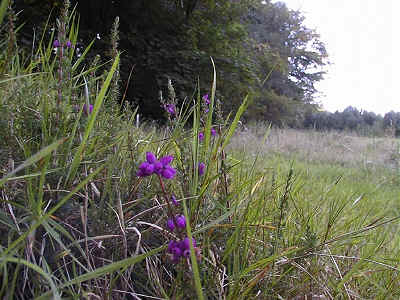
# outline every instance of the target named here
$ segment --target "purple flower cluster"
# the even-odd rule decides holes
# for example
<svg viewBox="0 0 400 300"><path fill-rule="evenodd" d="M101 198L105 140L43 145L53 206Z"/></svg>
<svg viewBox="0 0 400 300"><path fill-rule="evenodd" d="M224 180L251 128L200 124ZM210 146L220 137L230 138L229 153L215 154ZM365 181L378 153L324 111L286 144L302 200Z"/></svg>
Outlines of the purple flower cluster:
<svg viewBox="0 0 400 300"><path fill-rule="evenodd" d="M54 40L53 45L54 48L58 48L63 46L62 45L59 40L55 39L57 40ZM65 45L67 48L71 48L72 46L72 45L71 41L68 40Z"/></svg>
<svg viewBox="0 0 400 300"><path fill-rule="evenodd" d="M173 241L175 240L170 241L166 252L172 255L172 262L175 263L179 263L179 262L182 257L187 259L190 255L190 241L188 237L187 237L180 241ZM196 242L194 238L192 238L192 241L196 256L199 256L200 252L199 248L196 247Z"/></svg>
<svg viewBox="0 0 400 300"><path fill-rule="evenodd" d="M202 98L204 103L203 104L204 112L207 113L209 112L209 106L211 102L209 99L209 98L208 94L205 94Z"/></svg>
<svg viewBox="0 0 400 300"><path fill-rule="evenodd" d="M200 176L204 175L205 171L205 167L206 167L204 163L202 162L201 161L198 165L198 173Z"/></svg>
<svg viewBox="0 0 400 300"><path fill-rule="evenodd" d="M176 113L176 108L174 104L166 104L165 103L164 108L168 114L171 114L169 115L174 116Z"/></svg>
<svg viewBox="0 0 400 300"><path fill-rule="evenodd" d="M211 136L215 137L217 134L217 133L216 129L212 127L210 130ZM204 134L203 132L199 132L198 137L200 141L203 141L204 139Z"/></svg>
<svg viewBox="0 0 400 300"><path fill-rule="evenodd" d="M155 155L151 152L146 152L146 161L140 164L137 174L138 177L145 177L154 174L160 175L166 179L171 179L176 175L176 171L173 167L169 166L173 159L171 155L163 157L157 160Z"/></svg>
<svg viewBox="0 0 400 300"><path fill-rule="evenodd" d="M174 219L176 220L171 219L171 218L167 220L167 228L172 231L175 229L175 225L180 229L185 229L186 227L186 220L184 216L185 215L176 215Z"/></svg>
<svg viewBox="0 0 400 300"><path fill-rule="evenodd" d="M90 103L88 108L86 104L84 104L83 109L83 110L86 115L90 115L88 114L92 113L93 109L93 105L91 104Z"/></svg>
<svg viewBox="0 0 400 300"><path fill-rule="evenodd" d="M209 96L210 95L206 94L205 95L204 94L202 98L204 102L207 106L210 104Z"/></svg>
<svg viewBox="0 0 400 300"><path fill-rule="evenodd" d="M170 198L171 202L176 206L180 205L179 204L175 196L176 195L172 195Z"/></svg>

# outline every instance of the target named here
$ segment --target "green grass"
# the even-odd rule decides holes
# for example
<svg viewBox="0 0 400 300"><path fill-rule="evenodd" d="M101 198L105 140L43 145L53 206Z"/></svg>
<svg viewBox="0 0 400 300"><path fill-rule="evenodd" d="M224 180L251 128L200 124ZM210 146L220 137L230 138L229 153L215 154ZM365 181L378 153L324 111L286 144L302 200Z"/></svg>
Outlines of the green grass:
<svg viewBox="0 0 400 300"><path fill-rule="evenodd" d="M11 61L1 62L0 95L0 187L1 191L0 224L0 299L167 299L297 299L317 297L328 299L398 299L400 295L399 203L398 144L394 139L370 139L339 133L324 133L277 129L260 126L236 133L240 118L248 104L247 97L232 118L222 119L214 98L218 81L214 76L212 87L197 87L193 98L185 102L163 128L145 124L135 127L136 108L118 108L115 86L119 67L119 55L105 65L108 71L100 76L97 64L77 57L70 51L63 59L51 52L54 36L44 36L35 53L35 59L23 59L17 52ZM171 164L177 172L174 178L166 179L154 174L145 178L136 175L149 150L159 158L168 155L175 156ZM197 244L190 243L190 254L173 264L168 248L170 240L180 241L193 236ZM185 215L187 226L181 230L167 230L166 223L174 214ZM74 41L78 33L74 17L64 16L65 36ZM211 100L209 113L205 112L202 97L209 91ZM178 103L171 84L168 102ZM199 175L198 162L206 163L205 173ZM90 114L83 110L86 103L94 104ZM180 205L172 205L170 198L174 193ZM212 125L219 134L214 137L209 133ZM205 132L204 142L198 138L199 132ZM66 76L60 81L60 71Z"/></svg>

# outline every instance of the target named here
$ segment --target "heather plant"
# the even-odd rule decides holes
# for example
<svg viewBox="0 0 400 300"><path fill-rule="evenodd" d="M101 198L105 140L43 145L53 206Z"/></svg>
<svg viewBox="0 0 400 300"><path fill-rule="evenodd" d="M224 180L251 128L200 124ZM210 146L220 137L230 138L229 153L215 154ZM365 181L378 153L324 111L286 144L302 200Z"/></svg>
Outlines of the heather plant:
<svg viewBox="0 0 400 300"><path fill-rule="evenodd" d="M166 126L134 125L136 110L125 106L122 110L112 108L119 93L117 36L118 18L114 24L112 36L113 62L104 65L109 69L104 75L97 75L101 61L97 55L93 61L84 60L93 43L92 41L78 58L75 52L78 29L77 19L66 0L54 33L42 37L28 64L19 64L18 52L14 52L13 67L0 80L0 120L2 127L0 143L1 200L0 219L0 299L282 299L305 297L386 299L399 297L398 265L399 255L397 185L390 173L384 173L391 181L390 186L383 185L377 174L365 174L358 170L343 168L337 169L286 160L286 156L267 157L261 149L253 149L256 142L242 142L235 132L251 97L247 97L232 117L222 118L221 103L215 96L217 79L214 67L212 87L196 87L192 99L177 99L172 81L167 82L168 92L167 99L160 93L160 102L168 120ZM4 17L8 1L2 0L0 8L0 20ZM261 143L269 140L267 133Z"/></svg>

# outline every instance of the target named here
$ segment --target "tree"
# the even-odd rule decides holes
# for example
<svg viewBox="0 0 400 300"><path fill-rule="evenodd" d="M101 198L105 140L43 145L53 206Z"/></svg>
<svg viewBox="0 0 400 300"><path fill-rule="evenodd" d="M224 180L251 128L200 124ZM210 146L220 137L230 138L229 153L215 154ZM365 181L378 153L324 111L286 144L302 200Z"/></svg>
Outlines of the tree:
<svg viewBox="0 0 400 300"><path fill-rule="evenodd" d="M299 12L288 9L283 2L273 3L266 1L259 1L251 7L247 17L249 32L255 52L254 58L254 65L258 69L254 72L259 75L260 92L257 98L257 106L261 105L272 111L277 111L271 107L278 105L286 108L280 115L274 114L274 121L279 120L285 117L295 118L298 113L304 111L304 105L313 103L315 91L315 83L322 79L324 73L321 69L327 62L327 53L324 45L319 39L319 35L314 31L307 28L303 25L304 18ZM277 102L270 99L273 94L281 99ZM267 81L262 80L272 71Z"/></svg>

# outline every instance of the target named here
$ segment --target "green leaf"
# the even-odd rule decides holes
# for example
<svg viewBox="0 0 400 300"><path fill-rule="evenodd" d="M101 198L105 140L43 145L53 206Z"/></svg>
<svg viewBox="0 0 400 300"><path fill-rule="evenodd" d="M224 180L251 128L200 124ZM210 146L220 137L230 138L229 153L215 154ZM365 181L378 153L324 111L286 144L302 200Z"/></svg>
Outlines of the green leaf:
<svg viewBox="0 0 400 300"><path fill-rule="evenodd" d="M0 5L0 24L2 24L7 8L9 3L8 3L9 1L7 0L3 0Z"/></svg>

